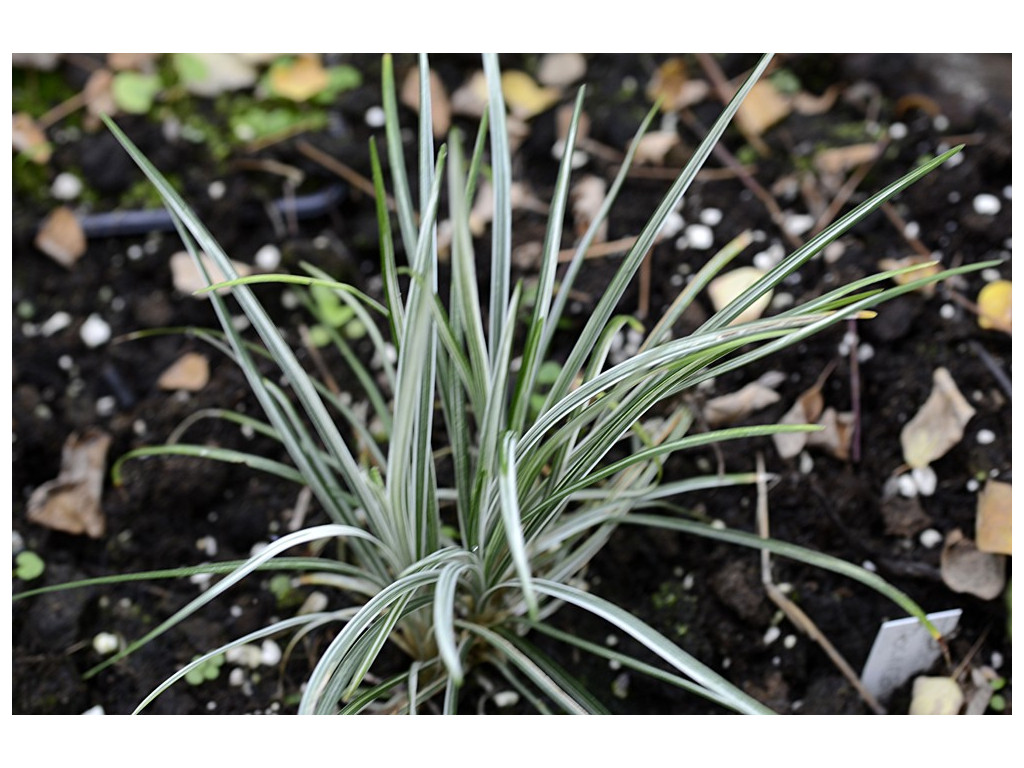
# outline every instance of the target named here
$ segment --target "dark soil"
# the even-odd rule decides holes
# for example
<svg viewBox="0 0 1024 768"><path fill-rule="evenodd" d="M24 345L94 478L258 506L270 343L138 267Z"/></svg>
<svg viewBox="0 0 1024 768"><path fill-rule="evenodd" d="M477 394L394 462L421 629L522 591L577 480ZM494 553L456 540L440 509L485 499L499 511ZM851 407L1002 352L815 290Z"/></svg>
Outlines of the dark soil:
<svg viewBox="0 0 1024 768"><path fill-rule="evenodd" d="M13 220L13 526L16 546L41 554L47 570L31 583L14 578L13 591L108 574L176 567L210 560L198 543L213 537L219 559L239 559L283 530L298 495L294 486L247 469L184 458L130 462L123 487L104 486L105 535L97 539L54 531L28 522L25 509L32 490L57 476L63 443L71 433L99 427L112 437L107 466L131 448L162 443L184 418L205 407L259 411L239 371L187 334L120 342L118 336L160 326L216 326L209 304L173 291L168 261L181 246L169 232L91 238L87 254L69 271L32 246L37 225L58 204L45 192L58 172L75 172L90 190L78 212L115 210L141 176L106 130L83 130L79 113L51 127L55 155L43 169L16 163ZM978 482L1011 479L1011 397L998 378L1011 372L1010 335L980 328L968 306L990 274L972 274L927 296L913 293L881 309L877 319L857 324L860 348L874 351L855 367L841 350L845 326L719 380L701 398L732 392L769 370L785 372L780 401L747 420L771 424L832 364L823 400L841 412L860 407L859 456L844 461L815 450L802 459L782 460L767 439L677 456L668 467L674 476L713 471L720 459L728 471L751 471L758 450L777 479L768 494L773 536L873 567L929 611L962 608L960 628L949 644L954 665L968 657L1011 680L1008 601L955 593L942 582L938 547L921 544L922 530L973 532ZM811 170L815 150L865 141L869 124L904 126L853 192L847 208L943 147L966 143L959 163L939 169L894 201L893 209L918 227L917 239L947 265L1005 258L998 274L1009 280L1011 151L1009 56L809 55L778 58L813 96L837 89L838 100L820 115L794 113L764 134L767 155L742 155L743 137L730 130L723 145L754 164L751 175L786 208L803 213L815 195L834 196ZM587 576L592 590L626 607L780 713L867 713L867 707L820 648L779 616L762 588L757 552L627 525L593 564ZM300 196L339 182L299 149L304 140L369 177L367 109L379 103L379 60L372 56L343 57L364 72L364 85L337 97L325 127L247 154L236 148L225 159L212 158L206 145L166 139L153 118L123 116L117 121L161 169L174 175L189 200L232 258L250 262L261 245L277 244L287 271L305 259L373 294L378 261L373 201L353 187L320 214L291 226L274 223L266 204L284 195L280 178L241 161L274 160L304 171ZM106 713L128 713L166 675L198 653L259 627L282 610L262 579L251 579L139 652L87 681L81 675L101 660L91 642L100 631L136 639L198 594L190 580L158 580L59 592L13 603L13 712L27 714L75 714L100 705ZM762 201L714 157L688 194L681 214L689 224L710 207L724 212L709 251L679 250L669 238L650 254L650 298L637 285L627 293L620 311L659 316L678 290L672 280L746 229L765 234L739 261L785 239ZM939 482L935 494L901 502L915 513L901 530L886 524L887 482L902 464L899 431L926 399L937 367L945 367L977 411L959 444L933 465ZM900 609L864 586L816 569L775 559L774 576L858 672L881 622L901 615ZM232 686L227 671L201 686L177 684L147 710L156 714L294 712L297 689L324 639L301 646L283 673L266 666ZM599 55L588 58L590 139L621 153L649 106L643 88L664 56ZM914 245L891 219L878 212L842 240L846 249L835 264L817 259L785 287L798 302L878 270L878 260L912 255ZM690 695L544 643L618 713L692 714L719 711ZM530 135L515 154L514 173L546 200L554 178L554 109L532 119ZM630 179L608 233L610 240L637 233L672 179L650 167ZM754 490L715 491L687 501L702 515L745 530L754 530ZM212 362L210 383L191 396L159 389L161 372L188 350L205 351ZM191 440L276 455L277 449L214 419L193 426ZM618 262L614 257L590 261L572 316L585 319ZM592 618L566 607L557 625L599 643L628 643ZM101 56L65 59L57 70L65 96L77 91ZM447 56L432 62L452 91L479 65L475 57ZM80 327L94 312L110 324L113 340L94 349L83 344ZM15 95L53 88L54 74L15 69ZM270 287L262 294L297 347L300 312L283 307ZM520 211L513 227L518 244L543 237L543 216ZM586 171L612 179L615 164L594 151ZM691 113L704 125L713 121L719 103L710 96ZM1000 198L1000 212L977 214L972 203L982 193ZM57 312L69 313L71 324L47 336L39 329ZM752 59L726 57L720 64L728 76L739 75ZM466 711L498 711L484 693L466 700ZM533 70L537 57L508 56L502 65ZM682 119L678 129L685 145L696 145L696 136ZM195 100L194 108L215 119L212 102ZM226 193L212 200L208 188L219 180ZM777 624L782 636L766 644L766 631ZM905 712L905 689L889 705ZM398 57L400 76L414 59ZM306 522L323 518L314 507Z"/></svg>

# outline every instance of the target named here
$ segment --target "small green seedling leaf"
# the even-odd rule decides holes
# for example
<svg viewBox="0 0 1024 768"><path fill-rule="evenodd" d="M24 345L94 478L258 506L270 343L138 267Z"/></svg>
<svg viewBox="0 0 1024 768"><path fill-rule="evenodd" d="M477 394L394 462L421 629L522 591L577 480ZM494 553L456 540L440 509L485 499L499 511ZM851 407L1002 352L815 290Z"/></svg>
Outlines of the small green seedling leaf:
<svg viewBox="0 0 1024 768"><path fill-rule="evenodd" d="M118 107L125 112L133 114L144 114L151 110L154 100L161 90L162 84L160 77L154 74L146 74L130 71L124 71L115 75L112 84L112 95Z"/></svg>
<svg viewBox="0 0 1024 768"><path fill-rule="evenodd" d="M14 577L27 581L38 578L45 571L45 564L42 558L34 552L26 550L19 553L15 558L15 562Z"/></svg>
<svg viewBox="0 0 1024 768"><path fill-rule="evenodd" d="M205 682L216 679L219 675L221 666L223 666L225 659L223 653L209 659L202 664L191 670L186 674L185 679L188 684L195 686L201 685ZM196 656L193 660L200 657Z"/></svg>

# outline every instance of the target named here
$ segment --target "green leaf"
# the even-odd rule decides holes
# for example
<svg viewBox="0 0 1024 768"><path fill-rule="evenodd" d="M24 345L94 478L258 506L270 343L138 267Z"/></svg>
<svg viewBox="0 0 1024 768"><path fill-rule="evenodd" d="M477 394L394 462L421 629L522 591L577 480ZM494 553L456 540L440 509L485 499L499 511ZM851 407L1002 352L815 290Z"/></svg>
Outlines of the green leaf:
<svg viewBox="0 0 1024 768"><path fill-rule="evenodd" d="M145 114L151 110L156 97L162 89L162 82L159 76L154 74L147 74L131 71L122 71L113 76L112 93L115 102L122 111L133 114Z"/></svg>
<svg viewBox="0 0 1024 768"><path fill-rule="evenodd" d="M25 550L16 554L15 561L14 577L27 581L35 579L42 575L45 569L45 563L39 555L29 550Z"/></svg>

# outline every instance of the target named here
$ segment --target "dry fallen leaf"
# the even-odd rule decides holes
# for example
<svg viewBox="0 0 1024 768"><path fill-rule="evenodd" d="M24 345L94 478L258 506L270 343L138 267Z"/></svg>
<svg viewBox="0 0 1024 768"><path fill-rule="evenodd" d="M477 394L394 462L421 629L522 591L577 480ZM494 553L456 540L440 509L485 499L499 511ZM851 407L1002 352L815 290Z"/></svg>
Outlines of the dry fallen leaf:
<svg viewBox="0 0 1024 768"><path fill-rule="evenodd" d="M726 273L721 274L712 280L707 287L708 294L716 311L723 308L740 295L764 275L763 271L753 267L741 267ZM729 324L733 325L758 319L768 306L771 300L773 292L769 291L760 297Z"/></svg>
<svg viewBox="0 0 1024 768"><path fill-rule="evenodd" d="M662 99L661 110L669 113L681 110L700 102L708 95L710 88L705 80L689 78L687 67L683 59L677 57L668 59L659 66L647 86L646 94L652 102Z"/></svg>
<svg viewBox="0 0 1024 768"><path fill-rule="evenodd" d="M996 598L1002 593L1006 583L1006 556L980 551L974 542L964 536L958 528L947 534L941 557L941 575L944 583L955 592L972 594L982 599L989 600Z"/></svg>
<svg viewBox="0 0 1024 768"><path fill-rule="evenodd" d="M44 131L38 126L30 115L26 113L15 113L12 117L12 143L13 149L19 152L23 152L34 162L41 164L47 163L52 155L52 147L49 142Z"/></svg>
<svg viewBox="0 0 1024 768"><path fill-rule="evenodd" d="M432 128L434 138L441 138L446 135L451 124L452 107L447 92L439 75L431 69L429 75ZM411 69L402 84L400 98L403 104L418 112L420 105L420 94L419 69Z"/></svg>
<svg viewBox="0 0 1024 768"><path fill-rule="evenodd" d="M193 294L197 291L207 287L207 283L202 274L196 266L190 254L184 251L179 251L171 256L170 263L174 287L182 293ZM201 257L205 269L209 272L212 283L222 282L226 279L224 274L214 262L204 253ZM251 267L243 263L232 261L232 265L240 277L245 277L253 273ZM208 298L207 294L199 294L194 298L201 299ZM231 289L218 289L218 293L223 293Z"/></svg>
<svg viewBox="0 0 1024 768"><path fill-rule="evenodd" d="M637 145L634 157L635 162L639 165L646 165L661 166L665 164L665 159L669 152L681 143L681 139L677 132L673 130L649 132L642 136Z"/></svg>
<svg viewBox="0 0 1024 768"><path fill-rule="evenodd" d="M819 97L803 90L792 97L793 110L802 115L817 115L824 114L831 110L842 90L839 85L834 84L828 87Z"/></svg>
<svg viewBox="0 0 1024 768"><path fill-rule="evenodd" d="M783 416L778 423L787 425L800 424L815 424L822 415L824 408L824 399L821 393L822 387L833 369L830 365L822 374L813 386L804 391L797 399L793 406ZM791 458L799 454L807 444L809 433L805 432L796 432L792 433L779 433L772 436L777 450L782 458Z"/></svg>
<svg viewBox="0 0 1024 768"><path fill-rule="evenodd" d="M135 70L149 72L154 70L156 62L160 55L156 53L135 53L120 52L116 53L108 53L106 58L107 62L107 66L116 71L127 70Z"/></svg>
<svg viewBox="0 0 1024 768"><path fill-rule="evenodd" d="M190 93L205 97L213 97L225 92L248 88L256 84L258 76L257 70L243 55L227 53L179 53L174 55L176 68L185 87Z"/></svg>
<svg viewBox="0 0 1024 768"><path fill-rule="evenodd" d="M572 204L572 212L575 232L578 237L582 237L597 216L605 199L607 185L604 179L596 175L590 174L583 177L573 185L570 195ZM599 226L594 240L595 244L605 242L607 238L607 218Z"/></svg>
<svg viewBox="0 0 1024 768"><path fill-rule="evenodd" d="M962 439L964 428L976 411L960 393L947 369L940 367L933 372L933 390L917 414L904 427L900 436L904 461L912 468L923 468L942 456Z"/></svg>
<svg viewBox="0 0 1024 768"><path fill-rule="evenodd" d="M1007 280L996 280L985 285L979 293L977 303L979 312L978 323L982 329L997 329L1012 335L1012 282Z"/></svg>
<svg viewBox="0 0 1024 768"><path fill-rule="evenodd" d="M40 226L34 242L35 246L65 268L71 269L87 250L86 236L77 218L69 208L62 206L50 213Z"/></svg>
<svg viewBox="0 0 1024 768"><path fill-rule="evenodd" d="M832 175L844 174L860 165L874 160L878 155L879 145L872 143L859 144L822 150L815 155L814 162L815 169L820 173Z"/></svg>
<svg viewBox="0 0 1024 768"><path fill-rule="evenodd" d="M194 352L190 352L185 354L163 372L157 382L160 388L166 390L183 390L195 392L205 387L209 379L209 365L205 356Z"/></svg>
<svg viewBox="0 0 1024 768"><path fill-rule="evenodd" d="M854 428L854 414L850 412L837 412L833 407L827 407L816 423L824 429L818 432L807 433L807 447L815 447L820 448L837 459L844 461L850 459L850 449Z"/></svg>
<svg viewBox="0 0 1024 768"><path fill-rule="evenodd" d="M62 450L61 468L57 478L36 488L28 502L27 516L29 521L55 530L77 535L84 533L93 538L101 538L105 531L105 518L101 506L101 500L107 453L111 440L109 435L97 429L91 429L82 434L72 433L67 439Z"/></svg>
<svg viewBox="0 0 1024 768"><path fill-rule="evenodd" d="M465 116L477 118L481 117L488 103L488 95L485 73L481 70L477 70L467 81L452 93L450 101L453 113Z"/></svg>
<svg viewBox="0 0 1024 768"><path fill-rule="evenodd" d="M959 713L964 701L963 693L957 682L950 677L930 677L920 676L913 681L912 696L908 714L913 715L955 715Z"/></svg>
<svg viewBox="0 0 1024 768"><path fill-rule="evenodd" d="M329 82L329 75L316 54L304 54L289 62L284 62L270 70L270 85L275 95L297 102L306 101L324 90Z"/></svg>
<svg viewBox="0 0 1024 768"><path fill-rule="evenodd" d="M555 88L539 86L527 73L517 70L511 70L503 73L501 77L502 90L506 103L514 115L524 120L528 119L547 110L555 104L560 99L560 91Z"/></svg>
<svg viewBox="0 0 1024 768"><path fill-rule="evenodd" d="M920 265L917 269L898 275L892 279L898 284L903 285L927 277L933 276L939 273L943 267L931 257L916 254L898 259L887 258L881 259L878 263L879 268L885 271L905 268ZM927 297L931 297L935 291L937 285L933 282L923 285L915 290Z"/></svg>
<svg viewBox="0 0 1024 768"><path fill-rule="evenodd" d="M978 549L984 552L1008 555L1012 555L1012 484L989 479L978 496L976 515L976 542Z"/></svg>
<svg viewBox="0 0 1024 768"><path fill-rule="evenodd" d="M766 130L786 117L791 111L790 101L779 92L770 80L760 80L753 86L737 112L736 117L737 123L743 132L748 135L760 136Z"/></svg>
<svg viewBox="0 0 1024 768"><path fill-rule="evenodd" d="M763 375L759 379L744 386L740 390L713 398L706 402L702 410L703 417L710 427L714 427L731 424L741 420L753 413L777 402L780 398L775 389L785 378L784 374L777 372L770 372Z"/></svg>
<svg viewBox="0 0 1024 768"><path fill-rule="evenodd" d="M544 55L540 61L537 72L537 78L540 84L559 88L566 87L583 78L586 72L586 58L580 53L550 53Z"/></svg>
<svg viewBox="0 0 1024 768"><path fill-rule="evenodd" d="M83 95L85 99L88 117L88 121L91 126L99 126L101 115L114 115L120 112L113 92L114 80L114 73L107 69L99 69L91 74L83 90Z"/></svg>

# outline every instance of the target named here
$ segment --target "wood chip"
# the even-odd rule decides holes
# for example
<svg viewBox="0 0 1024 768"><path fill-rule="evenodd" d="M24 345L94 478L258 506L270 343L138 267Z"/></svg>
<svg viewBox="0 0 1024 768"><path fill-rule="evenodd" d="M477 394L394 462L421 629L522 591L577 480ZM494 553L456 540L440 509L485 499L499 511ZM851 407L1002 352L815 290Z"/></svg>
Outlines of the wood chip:
<svg viewBox="0 0 1024 768"><path fill-rule="evenodd" d="M944 455L963 438L964 428L976 412L960 392L947 369L940 367L933 372L933 389L927 400L918 412L903 428L900 436L904 461L912 468L922 468Z"/></svg>
<svg viewBox="0 0 1024 768"><path fill-rule="evenodd" d="M98 429L90 429L81 435L74 433L67 438L62 451L61 468L57 478L38 487L32 494L28 502L27 517L30 522L52 529L76 535L85 534L92 538L101 538L105 532L105 518L101 505L101 498L106 466L106 456L112 437Z"/></svg>
<svg viewBox="0 0 1024 768"><path fill-rule="evenodd" d="M978 549L984 552L1006 555L1012 555L1012 484L989 479L978 496L976 516L976 541Z"/></svg>
<svg viewBox="0 0 1024 768"><path fill-rule="evenodd" d="M66 268L71 269L87 250L87 240L80 223L69 207L61 206L53 211L41 224L34 243L38 249Z"/></svg>
<svg viewBox="0 0 1024 768"><path fill-rule="evenodd" d="M163 372L158 380L158 386L165 390L184 390L194 392L198 391L205 387L209 380L209 365L206 357L198 353L191 352L185 354Z"/></svg>

